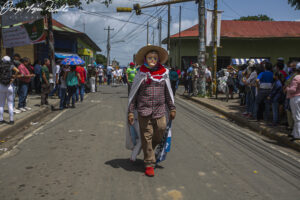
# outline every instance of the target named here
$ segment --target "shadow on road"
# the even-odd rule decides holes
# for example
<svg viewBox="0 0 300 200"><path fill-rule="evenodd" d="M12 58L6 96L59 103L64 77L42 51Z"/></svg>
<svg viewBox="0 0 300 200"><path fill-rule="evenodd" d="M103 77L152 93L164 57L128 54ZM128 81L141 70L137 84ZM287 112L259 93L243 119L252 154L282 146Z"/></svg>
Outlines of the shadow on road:
<svg viewBox="0 0 300 200"><path fill-rule="evenodd" d="M144 165L143 160L137 159L136 162L133 163L129 160L131 159L115 159L105 162L106 165L109 165L114 168L122 168L127 171L133 171L140 172L144 172Z"/></svg>

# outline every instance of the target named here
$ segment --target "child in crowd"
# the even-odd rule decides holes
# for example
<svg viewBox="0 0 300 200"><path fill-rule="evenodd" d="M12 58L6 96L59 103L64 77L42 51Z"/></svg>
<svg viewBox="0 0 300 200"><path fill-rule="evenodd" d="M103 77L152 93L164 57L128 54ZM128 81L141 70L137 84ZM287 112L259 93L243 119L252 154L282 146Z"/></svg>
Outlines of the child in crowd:
<svg viewBox="0 0 300 200"><path fill-rule="evenodd" d="M280 72L276 72L273 77L274 79L274 81L270 95L266 98L272 103L273 121L273 124L271 125L275 126L278 125L279 121L278 117L279 105L280 104L283 102L283 96L284 98L283 92L283 88L280 76Z"/></svg>

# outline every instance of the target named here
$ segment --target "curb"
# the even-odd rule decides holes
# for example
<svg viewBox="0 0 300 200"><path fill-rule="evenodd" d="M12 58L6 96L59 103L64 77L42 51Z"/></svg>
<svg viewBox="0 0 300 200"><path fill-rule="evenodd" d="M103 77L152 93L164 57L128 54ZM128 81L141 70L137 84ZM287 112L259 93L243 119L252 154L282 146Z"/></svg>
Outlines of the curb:
<svg viewBox="0 0 300 200"><path fill-rule="evenodd" d="M13 137L27 125L31 122L36 120L37 119L41 119L45 117L48 114L52 112L52 107L55 107L59 105L59 102L57 102L55 103L49 107L46 107L38 110L32 113L26 117L15 122L15 124L11 126L8 126L2 130L1 129L0 136L0 140L3 140L8 137Z"/></svg>
<svg viewBox="0 0 300 200"><path fill-rule="evenodd" d="M233 120L238 124L241 126L247 127L253 131L254 131L271 139L275 140L279 143L283 144L291 148L300 152L300 143L290 141L290 139L284 134L277 131L275 131L263 125L258 125L257 123L248 121L248 120L234 113L231 113L221 108L212 105L208 103L204 102L197 98L183 95L180 95L195 102L204 106L221 114Z"/></svg>

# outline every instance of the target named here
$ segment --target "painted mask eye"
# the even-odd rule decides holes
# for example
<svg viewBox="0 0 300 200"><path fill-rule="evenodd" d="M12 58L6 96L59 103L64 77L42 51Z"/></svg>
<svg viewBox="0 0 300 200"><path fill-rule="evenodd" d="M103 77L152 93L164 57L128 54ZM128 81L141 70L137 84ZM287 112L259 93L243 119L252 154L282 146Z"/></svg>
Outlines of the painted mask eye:
<svg viewBox="0 0 300 200"><path fill-rule="evenodd" d="M157 61L157 57L147 57L147 60L151 61L152 60Z"/></svg>

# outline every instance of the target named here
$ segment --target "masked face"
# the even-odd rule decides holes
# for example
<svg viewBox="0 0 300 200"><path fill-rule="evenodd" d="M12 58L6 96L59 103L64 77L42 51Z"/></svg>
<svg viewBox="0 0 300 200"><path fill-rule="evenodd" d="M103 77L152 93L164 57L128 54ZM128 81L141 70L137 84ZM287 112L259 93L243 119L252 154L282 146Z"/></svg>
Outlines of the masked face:
<svg viewBox="0 0 300 200"><path fill-rule="evenodd" d="M146 57L146 61L148 65L150 68L154 68L157 64L158 60L158 54L154 52L151 52L147 54Z"/></svg>

